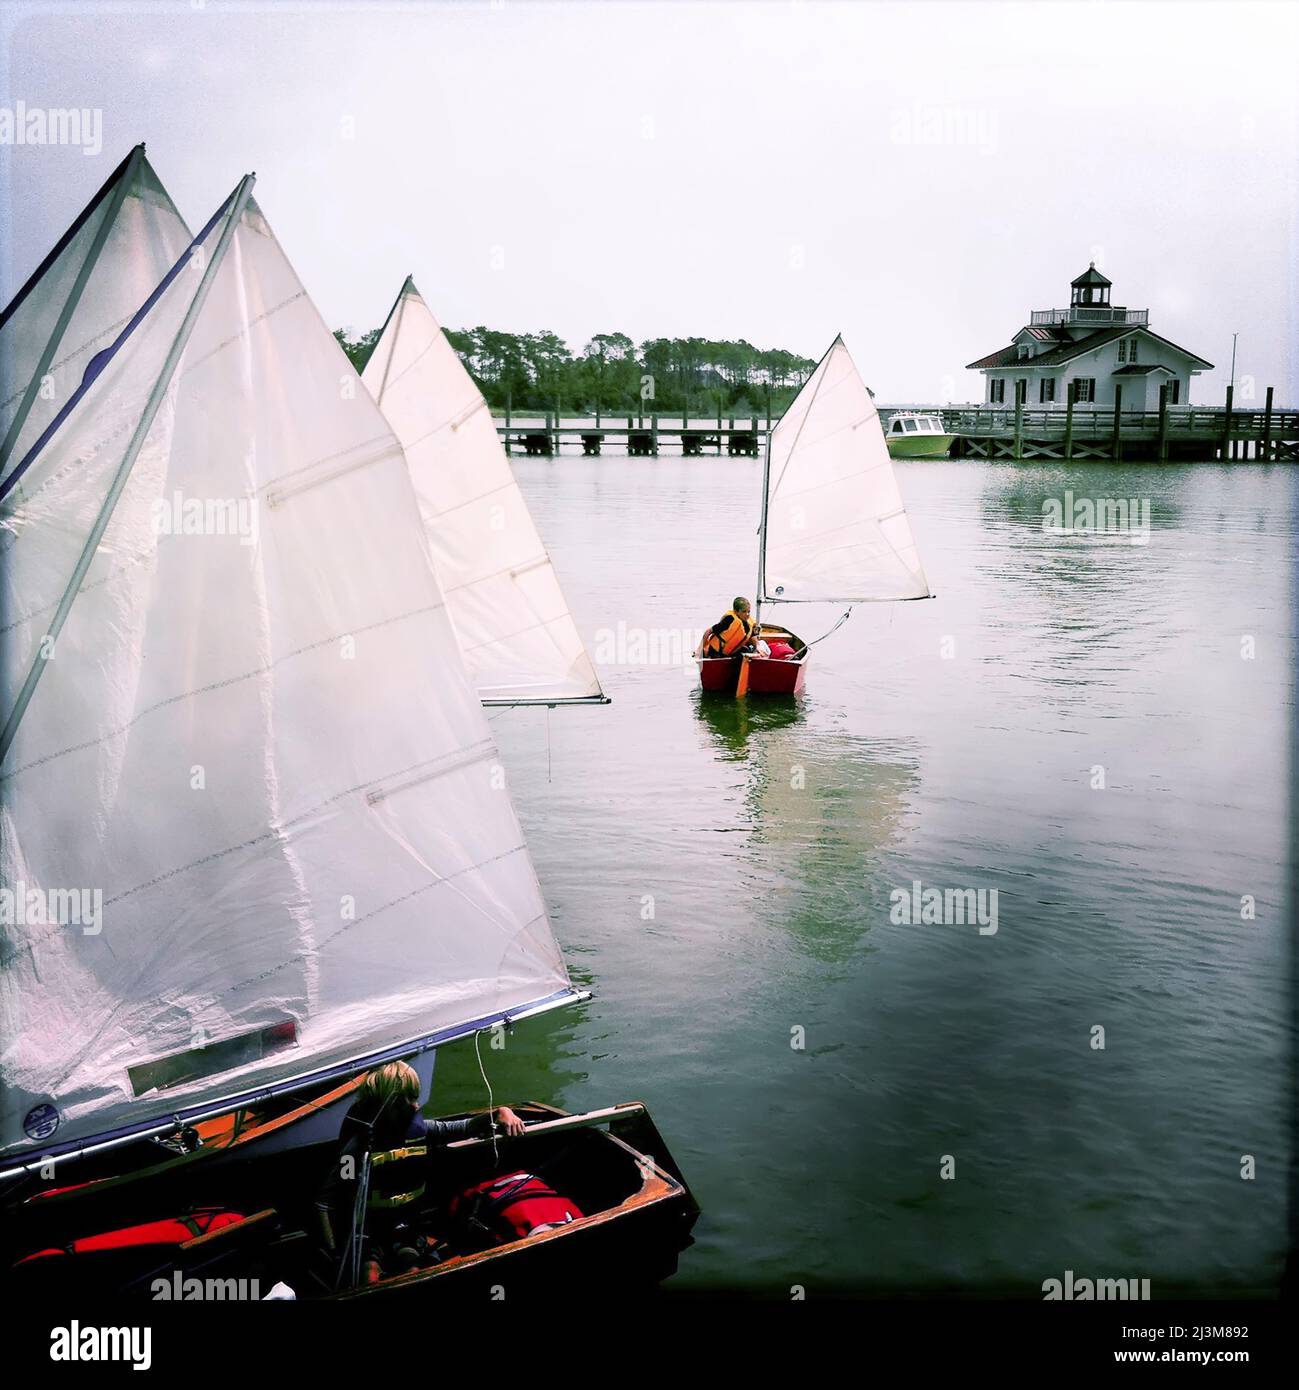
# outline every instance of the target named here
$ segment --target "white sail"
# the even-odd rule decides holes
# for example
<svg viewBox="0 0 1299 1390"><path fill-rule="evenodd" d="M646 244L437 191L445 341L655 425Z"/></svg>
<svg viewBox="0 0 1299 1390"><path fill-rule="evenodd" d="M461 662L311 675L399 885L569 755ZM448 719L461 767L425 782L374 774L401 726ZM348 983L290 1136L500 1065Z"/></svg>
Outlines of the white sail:
<svg viewBox="0 0 1299 1390"><path fill-rule="evenodd" d="M803 602L856 602L925 598L930 592L902 500L875 406L843 343L838 337L770 434L762 594L764 601Z"/></svg>
<svg viewBox="0 0 1299 1390"><path fill-rule="evenodd" d="M501 444L488 405L409 277L362 374L405 449L435 564L467 664L482 698L487 702L601 700L601 686Z"/></svg>
<svg viewBox="0 0 1299 1390"><path fill-rule="evenodd" d="M110 344L188 245L192 235L138 146L122 162L0 316L0 478L17 465L73 395L92 357Z"/></svg>
<svg viewBox="0 0 1299 1390"><path fill-rule="evenodd" d="M0 771L0 867L12 893L0 933L0 1149L9 1158L56 1152L205 1112L260 1089L342 1071L573 998L479 699L465 672L423 537L403 450L334 341L247 190L249 179L196 240L195 246L1 510L4 612L3 713L16 731ZM112 482L144 417L157 413L114 506ZM60 599L84 552L92 557L54 641Z"/></svg>

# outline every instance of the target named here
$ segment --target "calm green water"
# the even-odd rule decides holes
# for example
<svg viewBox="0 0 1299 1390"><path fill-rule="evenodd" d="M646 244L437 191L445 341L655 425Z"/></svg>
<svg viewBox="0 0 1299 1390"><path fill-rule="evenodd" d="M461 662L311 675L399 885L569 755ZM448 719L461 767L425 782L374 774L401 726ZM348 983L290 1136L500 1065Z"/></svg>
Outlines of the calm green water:
<svg viewBox="0 0 1299 1390"><path fill-rule="evenodd" d="M581 1009L522 1025L504 1053L484 1053L498 1098L536 1096L574 1109L644 1098L695 1189L704 1212L673 1287L696 1289L1005 1289L1037 1294L1048 1276L1149 1277L1154 1287L1274 1287L1283 1255L1288 1120L1286 866L1299 472L1282 466L1038 467L945 462L899 464L900 480L937 600L861 607L815 654L800 703L706 702L679 665L603 665L610 708L503 712L493 720L558 935L575 978L596 993ZM562 458L515 465L593 652L610 630L697 630L753 585L758 462ZM1043 533L1042 501L1074 497L1150 499L1150 541ZM998 890L997 930L890 922L890 890L923 885ZM432 1109L482 1102L472 1048L443 1056ZM837 610L796 609L804 638L828 629ZM1241 920L1242 894L1256 900L1256 919Z"/></svg>

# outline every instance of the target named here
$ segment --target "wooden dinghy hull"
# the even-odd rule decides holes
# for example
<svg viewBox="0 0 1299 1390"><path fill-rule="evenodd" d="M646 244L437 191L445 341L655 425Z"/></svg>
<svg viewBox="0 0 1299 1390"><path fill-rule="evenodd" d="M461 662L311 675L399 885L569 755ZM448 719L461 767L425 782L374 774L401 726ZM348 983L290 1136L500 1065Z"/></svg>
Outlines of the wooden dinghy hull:
<svg viewBox="0 0 1299 1390"><path fill-rule="evenodd" d="M592 1295L651 1288L676 1273L680 1253L692 1242L691 1233L699 1208L643 1105L633 1103L617 1108L623 1114L611 1122L609 1134L586 1129L584 1138L609 1151L611 1172L625 1169L634 1185L616 1205L585 1214L580 1220L504 1245L447 1259L439 1264L333 1296L343 1302L440 1297L479 1297L496 1285L542 1297L567 1297L577 1287ZM532 1114L581 1121L551 1107L535 1105L526 1108ZM540 1163L557 1188L567 1184L552 1177L556 1170L545 1158Z"/></svg>
<svg viewBox="0 0 1299 1390"><path fill-rule="evenodd" d="M115 1201L95 1183L77 1200L50 1199L40 1228L24 1223L25 1245L11 1229L3 1243L7 1290L18 1295L150 1298L154 1281L200 1277L254 1281L263 1293L283 1281L302 1299L355 1300L477 1297L498 1284L544 1297L583 1288L591 1295L650 1288L676 1272L678 1256L689 1244L699 1208L643 1104L631 1103L572 1117L554 1107L533 1103L514 1107L530 1128L520 1139L468 1140L426 1153L423 1145L374 1157L416 1161L428 1177L430 1230L447 1221L443 1200L499 1173L537 1170L583 1212L578 1220L476 1249L448 1243L440 1259L355 1287L325 1287L314 1229L314 1198L338 1151L334 1142L268 1155L264 1160L210 1169L192 1165L167 1173L155 1184L128 1184ZM145 1222L177 1221L198 1208L239 1214L191 1242L150 1248L127 1242L100 1249L97 1236Z"/></svg>
<svg viewBox="0 0 1299 1390"><path fill-rule="evenodd" d="M10 1225L44 1227L62 1211L92 1211L91 1198L102 1198L116 1209L128 1202L131 1191L163 1191L173 1183L187 1191L197 1179L184 1170L196 1165L204 1181L226 1163L259 1160L326 1143L332 1144L363 1080L363 1074L342 1081L332 1080L296 1093L276 1097L194 1123L183 1132L165 1136L166 1144L147 1138L82 1157L59 1157L54 1164L56 1174L68 1173L67 1180L45 1181L38 1168L0 1189L0 1207ZM422 1093L429 1092L436 1054L432 1049L409 1059L421 1080Z"/></svg>
<svg viewBox="0 0 1299 1390"><path fill-rule="evenodd" d="M809 653L801 640L782 626L763 623L761 627L761 637L786 641L801 654L797 659L776 660L748 654L737 657L697 657L703 691L732 695L797 696L803 692Z"/></svg>

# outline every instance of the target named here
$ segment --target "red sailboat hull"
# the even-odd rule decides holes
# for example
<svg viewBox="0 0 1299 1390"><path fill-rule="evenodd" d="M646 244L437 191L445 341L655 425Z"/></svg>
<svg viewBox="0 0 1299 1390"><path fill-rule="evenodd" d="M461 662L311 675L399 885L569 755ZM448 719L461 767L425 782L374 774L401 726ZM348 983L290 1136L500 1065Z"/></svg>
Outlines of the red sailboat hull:
<svg viewBox="0 0 1299 1390"><path fill-rule="evenodd" d="M736 695L742 694L792 696L802 694L809 655L800 639L779 625L762 624L761 634L764 638L785 640L802 655L797 659L770 659L748 654L736 657L699 658L701 686L706 691Z"/></svg>

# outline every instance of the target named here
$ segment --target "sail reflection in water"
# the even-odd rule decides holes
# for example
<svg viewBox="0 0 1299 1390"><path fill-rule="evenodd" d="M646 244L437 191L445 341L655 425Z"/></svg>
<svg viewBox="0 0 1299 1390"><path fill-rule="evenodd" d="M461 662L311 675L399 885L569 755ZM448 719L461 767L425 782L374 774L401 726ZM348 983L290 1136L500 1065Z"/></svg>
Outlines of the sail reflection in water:
<svg viewBox="0 0 1299 1390"><path fill-rule="evenodd" d="M750 702L699 695L699 717L717 761L736 765L743 777L739 821L747 831L736 872L757 913L789 936L803 954L828 962L847 960L859 949L871 923L886 921L890 874L885 872L889 851L899 840L920 784L920 746L910 739L871 740L807 725L800 702Z"/></svg>

